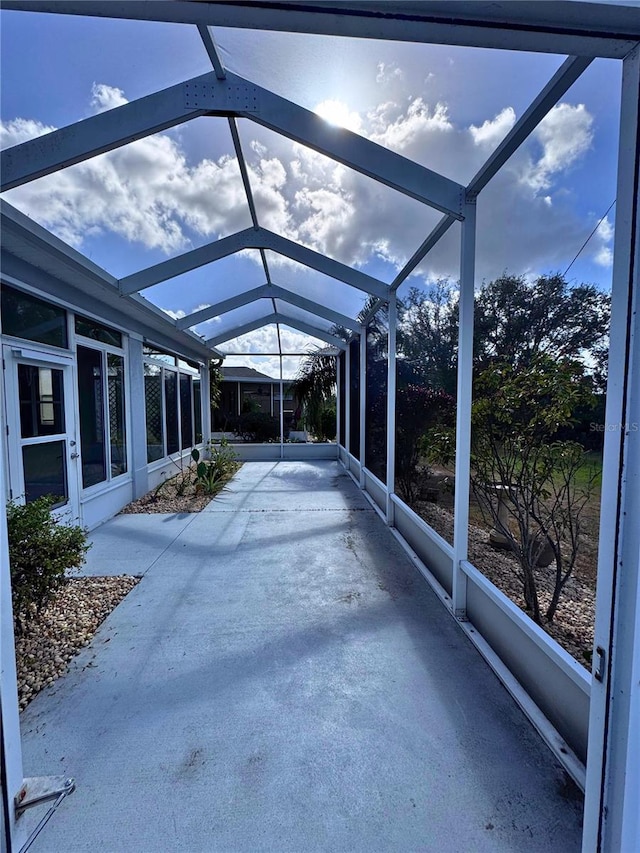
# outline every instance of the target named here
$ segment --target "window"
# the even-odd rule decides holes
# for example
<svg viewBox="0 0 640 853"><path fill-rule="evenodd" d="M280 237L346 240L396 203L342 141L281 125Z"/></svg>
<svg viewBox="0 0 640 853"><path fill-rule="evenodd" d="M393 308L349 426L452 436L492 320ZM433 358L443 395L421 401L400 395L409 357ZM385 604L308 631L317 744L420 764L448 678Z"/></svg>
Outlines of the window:
<svg viewBox="0 0 640 853"><path fill-rule="evenodd" d="M180 448L179 438L178 405L177 375L175 372L165 371L164 376L165 404L165 422L167 453L169 455L176 453Z"/></svg>
<svg viewBox="0 0 640 853"><path fill-rule="evenodd" d="M75 330L76 334L94 340L101 342L114 347L122 348L122 336L120 332L111 329L93 320L77 315L75 317Z"/></svg>
<svg viewBox="0 0 640 853"><path fill-rule="evenodd" d="M158 365L145 362L144 369L145 402L146 414L147 448L147 458L148 464L164 457L163 417L162 384L162 368Z"/></svg>
<svg viewBox="0 0 640 853"><path fill-rule="evenodd" d="M201 390L201 382L199 378L193 378L193 400L194 420L195 444L201 443L203 439L202 426L202 413Z"/></svg>
<svg viewBox="0 0 640 853"><path fill-rule="evenodd" d="M86 488L122 475L128 471L126 442L124 356L100 349L79 345L77 349L79 411L83 487Z"/></svg>
<svg viewBox="0 0 640 853"><path fill-rule="evenodd" d="M144 362L145 401L147 441L147 462L151 463L190 448L202 441L201 383L199 377L179 371L153 358Z"/></svg>
<svg viewBox="0 0 640 853"><path fill-rule="evenodd" d="M3 284L1 290L2 330L4 334L66 349L68 345L67 324L67 314L65 310L28 294L9 287Z"/></svg>
<svg viewBox="0 0 640 853"><path fill-rule="evenodd" d="M183 450L193 445L193 419L192 396L191 390L192 384L192 377L186 374L181 373L179 378L180 386L181 435L181 447Z"/></svg>
<svg viewBox="0 0 640 853"><path fill-rule="evenodd" d="M110 454L111 476L117 476L127 472L125 421L124 392L124 357L107 352L107 373L108 395Z"/></svg>

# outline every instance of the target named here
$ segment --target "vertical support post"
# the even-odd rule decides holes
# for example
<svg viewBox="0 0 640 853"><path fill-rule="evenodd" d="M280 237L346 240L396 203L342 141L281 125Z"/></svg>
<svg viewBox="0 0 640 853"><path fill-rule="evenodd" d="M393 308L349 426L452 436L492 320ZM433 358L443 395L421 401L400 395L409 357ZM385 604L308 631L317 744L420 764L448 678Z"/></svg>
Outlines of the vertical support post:
<svg viewBox="0 0 640 853"><path fill-rule="evenodd" d="M26 840L15 821L14 798L19 792L23 782L23 772L17 682L8 541L5 504L8 493L7 489L6 454L4 446L0 450L0 496L2 503L0 514L0 790L2 814L0 821L0 850L20 849ZM3 382L0 382L0 412L5 412ZM2 435L7 434L3 426Z"/></svg>
<svg viewBox="0 0 640 853"><path fill-rule="evenodd" d="M241 408L242 404L241 399L241 384L239 380L237 383L237 414L239 418L241 414Z"/></svg>
<svg viewBox="0 0 640 853"><path fill-rule="evenodd" d="M640 849L640 824L638 802L640 787L640 530L637 523L640 516L640 319L639 307L640 273L640 47L636 47L623 61L623 72L619 147L608 384L607 391L595 625L582 853L607 853Z"/></svg>
<svg viewBox="0 0 640 853"><path fill-rule="evenodd" d="M270 388L270 416L273 417L274 415L274 388L273 383L271 383Z"/></svg>
<svg viewBox="0 0 640 853"><path fill-rule="evenodd" d="M395 451L396 429L396 354L397 310L397 297L394 291L389 298L388 316L387 403L387 455L386 478L387 493L386 504L386 517L387 525L391 527L394 525L394 506L391 496L395 490Z"/></svg>
<svg viewBox="0 0 640 853"><path fill-rule="evenodd" d="M336 377L336 440L338 460L340 457L340 453L339 449L340 445L340 436L341 424L343 416L341 402L341 389L342 385L340 367L340 354L339 352L335 359Z"/></svg>
<svg viewBox="0 0 640 853"><path fill-rule="evenodd" d="M366 348L367 326L363 325L360 332L360 347L359 384L360 414L360 422L359 426L360 430L360 486L363 490L365 486L365 476L364 472L365 466L366 419L366 385L367 379L366 356Z"/></svg>
<svg viewBox="0 0 640 853"><path fill-rule="evenodd" d="M350 342L345 354L345 441L345 446L347 453L347 457L350 453L350 448L351 444L350 440L351 424L351 345Z"/></svg>
<svg viewBox="0 0 640 853"><path fill-rule="evenodd" d="M468 536L470 480L471 424L472 389L475 264L476 222L476 205L474 199L465 201L461 241L458 356L457 379L455 484L454 523L454 553L452 587L452 607L455 617L461 620L466 619L467 575L461 570L461 562L468 558Z"/></svg>
<svg viewBox="0 0 640 853"><path fill-rule="evenodd" d="M131 452L130 469L133 474L133 481L132 485L133 499L139 498L148 491L147 449L146 442L146 414L144 376L143 341L141 337L130 334L128 344L128 356L130 397L128 404L131 425L129 446Z"/></svg>
<svg viewBox="0 0 640 853"><path fill-rule="evenodd" d="M283 381L283 361L281 352L279 356L280 376L280 410L279 414L280 420L280 458L284 459L284 404Z"/></svg>
<svg viewBox="0 0 640 853"><path fill-rule="evenodd" d="M200 370L201 380L201 410L203 445L205 445L211 440L212 424L211 390L210 379L210 363L206 363Z"/></svg>

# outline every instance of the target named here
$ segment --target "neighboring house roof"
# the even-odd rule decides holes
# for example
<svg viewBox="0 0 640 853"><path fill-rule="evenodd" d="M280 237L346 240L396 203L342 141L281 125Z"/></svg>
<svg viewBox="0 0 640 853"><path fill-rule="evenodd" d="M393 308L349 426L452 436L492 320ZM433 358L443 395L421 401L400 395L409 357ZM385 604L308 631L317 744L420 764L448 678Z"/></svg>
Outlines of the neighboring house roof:
<svg viewBox="0 0 640 853"><path fill-rule="evenodd" d="M268 376L252 368L246 367L225 367L223 366L219 368L224 380L231 381L256 381L274 383L280 380Z"/></svg>

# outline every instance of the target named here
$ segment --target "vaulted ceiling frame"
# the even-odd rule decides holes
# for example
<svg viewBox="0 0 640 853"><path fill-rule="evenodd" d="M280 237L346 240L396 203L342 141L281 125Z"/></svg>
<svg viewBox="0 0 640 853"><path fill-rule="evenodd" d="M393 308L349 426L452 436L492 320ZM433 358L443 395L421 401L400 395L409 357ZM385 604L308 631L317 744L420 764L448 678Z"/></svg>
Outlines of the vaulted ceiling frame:
<svg viewBox="0 0 640 853"><path fill-rule="evenodd" d="M181 329L186 329L263 298L271 299L275 304L275 300L280 300L307 312L323 318L335 324L357 331L359 327L357 320L292 292L276 284L268 283L244 292L215 304L199 310L176 321L176 328ZM274 307L274 313L279 313Z"/></svg>
<svg viewBox="0 0 640 853"><path fill-rule="evenodd" d="M235 0L231 2L189 2L185 0L129 0L122 2L99 0L3 0L3 8L67 14L291 32L410 42L421 42L518 51L624 58L639 39L636 9L607 6L595 7L590 3L530 0L490 4L469 0L453 4L445 0L406 0L392 4L381 2L361 2L309 0L294 4Z"/></svg>
<svg viewBox="0 0 640 853"><path fill-rule="evenodd" d="M382 298L388 295L388 285L376 278L332 259L302 245L274 233L264 228L247 228L247 229L197 248L125 277L118 282L122 294L128 294L142 290L233 254L244 249L269 249L316 271L368 294Z"/></svg>
<svg viewBox="0 0 640 853"><path fill-rule="evenodd" d="M0 160L1 170L0 191L4 191L195 118L210 115L246 117L425 204L462 219L463 186L439 174L348 130L334 128L318 115L227 70L225 79L219 80L214 71L95 115L3 151Z"/></svg>
<svg viewBox="0 0 640 853"><path fill-rule="evenodd" d="M209 346L215 346L268 325L280 323L326 342L344 351L347 345L345 341L314 325L297 319L285 314L272 312L253 321L237 326L206 340L205 344Z"/></svg>

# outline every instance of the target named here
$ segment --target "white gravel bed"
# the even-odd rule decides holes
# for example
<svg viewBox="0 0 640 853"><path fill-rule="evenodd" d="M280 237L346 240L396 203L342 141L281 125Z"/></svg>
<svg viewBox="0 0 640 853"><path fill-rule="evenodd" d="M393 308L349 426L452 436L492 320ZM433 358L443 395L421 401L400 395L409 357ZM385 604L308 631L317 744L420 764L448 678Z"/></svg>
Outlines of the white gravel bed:
<svg viewBox="0 0 640 853"><path fill-rule="evenodd" d="M132 576L69 578L61 589L42 611L30 620L22 634L16 634L16 652L19 704L22 711L38 692L65 673L69 661L82 647L87 645L103 621L140 579Z"/></svg>

